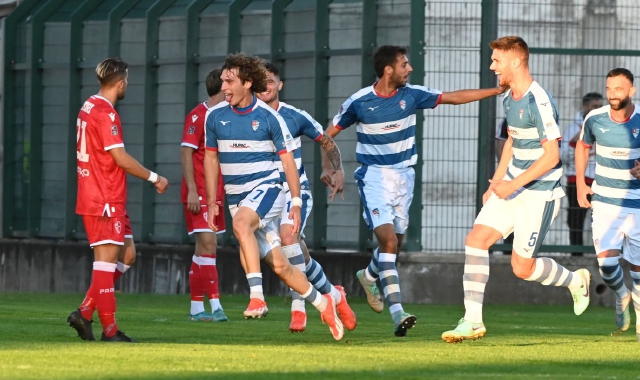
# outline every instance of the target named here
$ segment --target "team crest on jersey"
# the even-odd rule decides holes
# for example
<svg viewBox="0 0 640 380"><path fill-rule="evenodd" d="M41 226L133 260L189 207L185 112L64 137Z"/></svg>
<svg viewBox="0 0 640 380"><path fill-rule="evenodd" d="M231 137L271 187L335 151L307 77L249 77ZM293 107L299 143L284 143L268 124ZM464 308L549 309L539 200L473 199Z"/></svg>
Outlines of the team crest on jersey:
<svg viewBox="0 0 640 380"><path fill-rule="evenodd" d="M114 225L114 227L117 233L120 234L121 232L121 223L120 221L116 221Z"/></svg>
<svg viewBox="0 0 640 380"><path fill-rule="evenodd" d="M402 110L405 110L406 106L406 103L404 99L402 100L400 100L399 105Z"/></svg>
<svg viewBox="0 0 640 380"><path fill-rule="evenodd" d="M112 125L111 128L111 134L115 136L116 135L118 135L118 130L117 125Z"/></svg>
<svg viewBox="0 0 640 380"><path fill-rule="evenodd" d="M82 107L82 111L86 112L88 115L91 111L91 110L95 105L92 103L86 100Z"/></svg>
<svg viewBox="0 0 640 380"><path fill-rule="evenodd" d="M109 116L113 123L115 120L115 118L116 114L114 113L109 113Z"/></svg>
<svg viewBox="0 0 640 380"><path fill-rule="evenodd" d="M192 135L194 135L195 131L195 127L196 126L192 125L188 127L187 134Z"/></svg>
<svg viewBox="0 0 640 380"><path fill-rule="evenodd" d="M377 218L379 218L379 212L378 208L376 208L372 210L372 215Z"/></svg>
<svg viewBox="0 0 640 380"><path fill-rule="evenodd" d="M256 131L257 131L257 130L259 126L259 122L255 120L253 120L251 124L253 130Z"/></svg>
<svg viewBox="0 0 640 380"><path fill-rule="evenodd" d="M206 223L207 221L208 223L208 212L206 211L204 212L203 213L203 217Z"/></svg>
<svg viewBox="0 0 640 380"><path fill-rule="evenodd" d="M519 116L521 120L523 117L523 109L521 109L523 108L519 109Z"/></svg>
<svg viewBox="0 0 640 380"><path fill-rule="evenodd" d="M640 130L636 128L635 127L632 131L633 137L636 138L637 138L640 132Z"/></svg>
<svg viewBox="0 0 640 380"><path fill-rule="evenodd" d="M192 115L192 122L195 122L198 118L198 116L196 115Z"/></svg>

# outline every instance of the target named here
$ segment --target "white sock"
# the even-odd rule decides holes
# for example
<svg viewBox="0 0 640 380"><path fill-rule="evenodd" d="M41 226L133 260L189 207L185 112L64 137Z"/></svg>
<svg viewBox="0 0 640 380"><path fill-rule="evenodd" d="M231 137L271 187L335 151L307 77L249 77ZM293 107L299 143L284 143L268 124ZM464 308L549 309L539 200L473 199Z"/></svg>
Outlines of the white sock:
<svg viewBox="0 0 640 380"><path fill-rule="evenodd" d="M309 289L301 296L305 299L311 302L313 306L317 308L320 312L324 312L328 306L328 302L326 298L318 292L314 288L310 283ZM316 296L311 299L307 299L312 293Z"/></svg>
<svg viewBox="0 0 640 380"><path fill-rule="evenodd" d="M264 302L264 297L262 283L262 273L250 273L246 275L249 284L250 290L250 298L257 298Z"/></svg>
<svg viewBox="0 0 640 380"><path fill-rule="evenodd" d="M341 302L342 300L342 296L341 292L336 289L332 284L331 287L330 295L335 299L336 303L337 304Z"/></svg>
<svg viewBox="0 0 640 380"><path fill-rule="evenodd" d="M214 311L218 309L222 309L222 307L219 299L210 299L209 301L212 308L212 311Z"/></svg>
<svg viewBox="0 0 640 380"><path fill-rule="evenodd" d="M190 313L191 315L195 315L197 314L205 311L203 301L191 301L191 308Z"/></svg>

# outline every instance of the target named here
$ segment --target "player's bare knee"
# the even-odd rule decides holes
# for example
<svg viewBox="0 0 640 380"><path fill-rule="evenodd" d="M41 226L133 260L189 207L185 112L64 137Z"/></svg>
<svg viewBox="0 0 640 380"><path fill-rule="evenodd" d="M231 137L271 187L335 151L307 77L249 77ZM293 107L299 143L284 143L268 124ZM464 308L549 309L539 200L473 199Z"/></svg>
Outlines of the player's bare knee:
<svg viewBox="0 0 640 380"><path fill-rule="evenodd" d="M290 231L283 233L282 234L282 230L280 236L282 246L287 246L292 245L297 243L297 240L294 234L293 235Z"/></svg>
<svg viewBox="0 0 640 380"><path fill-rule="evenodd" d="M516 263L512 262L512 269L515 276L521 279L526 279L530 277L533 273L534 268L533 268L529 266L520 265Z"/></svg>
<svg viewBox="0 0 640 380"><path fill-rule="evenodd" d="M491 245L488 241L487 237L481 235L472 231L466 236L465 243L466 246L481 249L488 249Z"/></svg>
<svg viewBox="0 0 640 380"><path fill-rule="evenodd" d="M279 261L273 263L273 267L272 268L275 274L280 278L285 278L289 276L291 267L288 261L277 260Z"/></svg>

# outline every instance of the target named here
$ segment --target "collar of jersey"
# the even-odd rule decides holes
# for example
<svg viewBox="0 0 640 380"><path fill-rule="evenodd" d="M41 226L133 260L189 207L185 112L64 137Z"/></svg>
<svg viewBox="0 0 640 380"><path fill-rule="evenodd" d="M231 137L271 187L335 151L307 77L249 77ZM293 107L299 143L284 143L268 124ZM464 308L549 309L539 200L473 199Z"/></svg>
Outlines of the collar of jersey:
<svg viewBox="0 0 640 380"><path fill-rule="evenodd" d="M107 103L113 108L114 108L112 103L107 99L99 95L95 94L94 96L93 94L93 97L104 100Z"/></svg>
<svg viewBox="0 0 640 380"><path fill-rule="evenodd" d="M231 106L231 109L235 112L242 115L243 114L247 114L251 112L255 105L257 101L257 98L254 93L253 98L253 99L250 105L246 107L242 108Z"/></svg>
<svg viewBox="0 0 640 380"><path fill-rule="evenodd" d="M376 81L372 86L372 90L375 95L382 98L390 98L394 96L398 93L398 88L396 88L394 92L389 95L382 95L376 92L375 87L378 83L378 81Z"/></svg>

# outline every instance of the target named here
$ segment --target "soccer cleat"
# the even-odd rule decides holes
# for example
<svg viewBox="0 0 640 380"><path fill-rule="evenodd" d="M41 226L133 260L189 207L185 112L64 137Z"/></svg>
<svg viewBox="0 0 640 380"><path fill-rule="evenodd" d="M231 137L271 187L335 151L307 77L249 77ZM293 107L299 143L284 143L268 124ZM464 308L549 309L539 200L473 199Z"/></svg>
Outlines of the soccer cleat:
<svg viewBox="0 0 640 380"><path fill-rule="evenodd" d="M190 321L199 322L211 322L213 319L213 315L204 311L191 316L190 314L189 319Z"/></svg>
<svg viewBox="0 0 640 380"><path fill-rule="evenodd" d="M341 301L336 305L338 315L342 322L345 328L350 331L355 329L357 325L356 315L347 303L346 294L343 287L339 285L336 285L335 288L341 293L342 297Z"/></svg>
<svg viewBox="0 0 640 380"><path fill-rule="evenodd" d="M70 327L74 328L77 332L79 337L83 340L95 341L96 340L92 330L91 321L84 318L81 314L79 309L77 309L68 316L67 321Z"/></svg>
<svg viewBox="0 0 640 380"><path fill-rule="evenodd" d="M325 311L321 312L321 321L329 325L330 330L335 340L341 340L344 334L344 329L343 325L341 321L337 316L335 299L333 299L330 295L326 294L322 296L325 297L328 303Z"/></svg>
<svg viewBox="0 0 640 380"><path fill-rule="evenodd" d="M473 323L463 318L459 320L458 325L454 330L447 331L442 334L442 339L449 343L456 343L471 339L475 340L483 337L486 333L486 329L483 323Z"/></svg>
<svg viewBox="0 0 640 380"><path fill-rule="evenodd" d="M129 337L123 332L119 330L118 330L114 336L110 337L106 337L103 331L101 341L110 342L128 342L133 343L137 342L133 339Z"/></svg>
<svg viewBox="0 0 640 380"><path fill-rule="evenodd" d="M290 332L294 333L295 332L304 332L306 327L307 317L306 313L301 311L293 311L291 315L291 322L289 328Z"/></svg>
<svg viewBox="0 0 640 380"><path fill-rule="evenodd" d="M574 313L577 315L581 315L586 309L589 305L590 299L589 293L590 279L591 276L589 271L583 268L574 272L572 274L581 276L582 280L582 284L579 288L574 290L570 290L574 303Z"/></svg>
<svg viewBox="0 0 640 380"><path fill-rule="evenodd" d="M616 325L621 333L628 330L631 322L630 317L630 311L629 311L631 300L631 293L629 293L628 296L621 300L616 300ZM622 308L626 302L626 307Z"/></svg>
<svg viewBox="0 0 640 380"><path fill-rule="evenodd" d="M403 312L395 322L394 320L394 332L395 336L399 337L403 337L407 335L407 330L413 328L417 321L417 319L415 316L405 312Z"/></svg>
<svg viewBox="0 0 640 380"><path fill-rule="evenodd" d="M246 319L255 318L261 318L266 317L268 313L268 309L265 301L263 301L257 298L251 298L249 304L247 308L243 314Z"/></svg>
<svg viewBox="0 0 640 380"><path fill-rule="evenodd" d="M228 321L228 319L224 312L221 308L220 308L213 311L212 316L212 320L215 322L224 322Z"/></svg>
<svg viewBox="0 0 640 380"><path fill-rule="evenodd" d="M371 285L367 285L364 280L364 270L360 270L356 273L356 277L365 291L367 297L367 301L372 310L380 314L383 311L384 305L380 297L380 292L376 284Z"/></svg>

